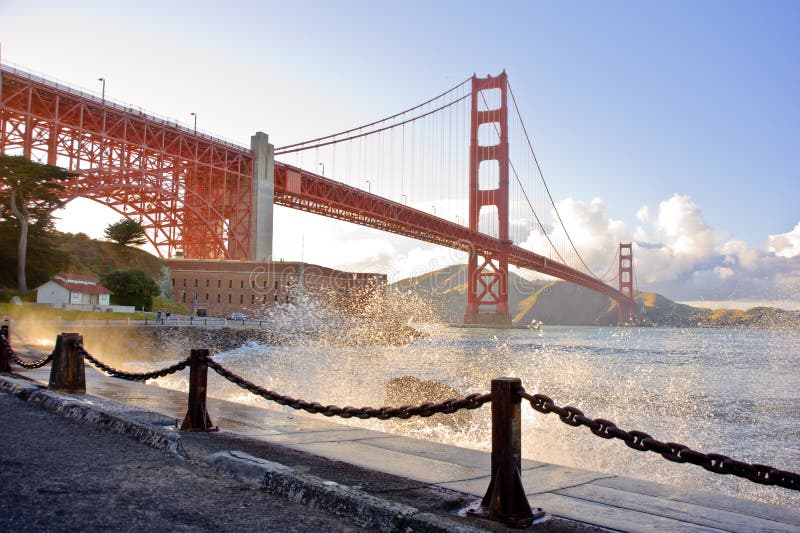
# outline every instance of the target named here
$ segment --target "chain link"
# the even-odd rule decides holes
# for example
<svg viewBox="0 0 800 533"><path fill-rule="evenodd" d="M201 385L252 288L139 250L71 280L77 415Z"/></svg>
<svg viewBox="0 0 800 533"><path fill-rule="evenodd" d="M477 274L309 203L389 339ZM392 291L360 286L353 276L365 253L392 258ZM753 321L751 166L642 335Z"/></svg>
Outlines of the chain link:
<svg viewBox="0 0 800 533"><path fill-rule="evenodd" d="M313 414L322 414L329 417L336 416L343 418L354 418L365 419L376 418L382 420L394 418L407 419L415 416L428 417L438 413L450 414L465 409L476 409L491 400L490 394L472 394L462 398L449 399L439 403L426 403L415 406L387 407L364 407L358 408L350 406L341 407L334 405L324 406L318 403L290 397L261 387L237 375L210 358L206 358L207 365L223 377L242 388L267 400L299 410L303 410Z"/></svg>
<svg viewBox="0 0 800 533"><path fill-rule="evenodd" d="M683 444L672 442L662 442L641 431L626 431L618 427L611 421L599 418L593 419L585 416L581 410L571 406L560 407L551 398L542 394L529 394L520 388L519 393L522 398L529 401L533 409L544 414L554 413L558 415L562 422L574 427L587 426L594 435L607 439L615 438L623 441L628 446L636 450L658 453L667 460L679 463L688 463L699 466L714 473L741 477L760 484L774 485L793 490L800 490L800 475L795 473L782 470L766 465L741 462L724 455L711 453L707 454L693 450Z"/></svg>
<svg viewBox="0 0 800 533"><path fill-rule="evenodd" d="M14 351L5 335L0 335L0 343L2 343L4 348L8 353L13 361L20 366L27 369L36 369L44 366L51 362L56 354L55 350L46 356L37 361L31 362L27 362L19 357L17 353Z"/></svg>
<svg viewBox="0 0 800 533"><path fill-rule="evenodd" d="M116 369L100 361L86 351L85 347L81 343L75 342L74 346L83 356L87 360L99 369L113 377L131 381L143 381L167 376L184 369L189 365L190 359L188 358L169 367L154 371L143 373L130 373Z"/></svg>

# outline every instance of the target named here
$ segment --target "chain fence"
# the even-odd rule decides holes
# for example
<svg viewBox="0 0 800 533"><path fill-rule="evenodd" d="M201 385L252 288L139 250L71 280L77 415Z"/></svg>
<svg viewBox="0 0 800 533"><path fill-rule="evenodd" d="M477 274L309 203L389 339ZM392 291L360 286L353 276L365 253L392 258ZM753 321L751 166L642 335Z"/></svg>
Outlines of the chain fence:
<svg viewBox="0 0 800 533"><path fill-rule="evenodd" d="M51 353L36 361L28 362L18 356L18 354L14 351L5 335L0 335L0 343L2 343L3 347L7 352L13 361L20 366L27 369L35 369L40 368L50 363L54 358L56 353L55 349Z"/></svg>
<svg viewBox="0 0 800 533"><path fill-rule="evenodd" d="M322 404L286 396L259 386L232 372L210 358L206 358L207 364L222 377L244 389L265 399L298 410L303 410L310 413L332 417L368 419L373 418L384 420L393 418L406 419L416 416L427 417L437 414L451 414L464 409L477 409L491 400L490 394L472 394L462 398L449 399L438 403L425 403L415 406L385 407L362 407L358 408L350 406L341 407L334 405L323 406Z"/></svg>
<svg viewBox="0 0 800 533"><path fill-rule="evenodd" d="M766 465L741 462L724 455L713 453L706 454L692 449L680 443L659 441L648 434L637 430L625 431L612 422L601 418L592 419L586 416L581 410L571 406L560 407L548 396L541 394L529 394L522 388L518 393L524 399L528 401L533 409L544 414L556 413L562 422L573 427L585 426L596 436L606 439L619 439L632 449L657 453L667 460L678 463L688 463L699 466L713 473L741 477L760 484L778 486L793 490L800 490L800 475Z"/></svg>
<svg viewBox="0 0 800 533"><path fill-rule="evenodd" d="M721 454L699 452L679 443L659 441L643 431L622 429L607 419L587 417L580 409L570 406L559 406L549 397L543 394L530 394L520 386L516 393L519 398L527 401L535 411L545 414L556 414L563 423L573 427L585 426L595 435L604 439L619 439L629 447L639 451L655 452L668 461L697 465L716 474L737 476L759 484L777 486L792 490L800 490L800 474L783 470L767 465L742 462ZM395 418L428 417L438 414L452 414L462 410L477 409L492 401L491 394L477 393L436 403L429 402L418 405L371 407L361 407L326 405L292 397L262 387L233 372L205 354L200 360L226 380L266 400L295 409L331 417L387 420ZM113 377L131 381L143 381L163 377L180 371L191 365L192 357L187 358L171 366L149 372L133 373L116 369L94 357L80 342L75 342L74 347L82 356L98 369ZM28 369L40 368L51 362L56 355L56 351L38 361L27 363L14 352L5 335L0 335L2 347L18 365Z"/></svg>
<svg viewBox="0 0 800 533"><path fill-rule="evenodd" d="M142 381L164 377L182 370L188 366L191 358L187 358L175 364L168 367L153 371L140 373L132 373L119 370L107 365L90 354L81 343L76 342L74 346L82 355L86 359L97 368L110 375L117 378L130 381Z"/></svg>

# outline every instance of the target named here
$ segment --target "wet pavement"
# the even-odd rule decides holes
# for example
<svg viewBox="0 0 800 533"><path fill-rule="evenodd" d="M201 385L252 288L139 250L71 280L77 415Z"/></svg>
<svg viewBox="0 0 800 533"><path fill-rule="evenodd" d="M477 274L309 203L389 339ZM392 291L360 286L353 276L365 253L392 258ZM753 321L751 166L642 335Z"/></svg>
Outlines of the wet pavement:
<svg viewBox="0 0 800 533"><path fill-rule="evenodd" d="M55 415L4 393L0 393L0 426L2 433L0 452L0 485L4 489L0 501L0 531L272 531L303 532L311 530L345 532L361 529L343 519L248 487L235 480L221 476L209 467L182 461L159 450L145 446L124 436Z"/></svg>

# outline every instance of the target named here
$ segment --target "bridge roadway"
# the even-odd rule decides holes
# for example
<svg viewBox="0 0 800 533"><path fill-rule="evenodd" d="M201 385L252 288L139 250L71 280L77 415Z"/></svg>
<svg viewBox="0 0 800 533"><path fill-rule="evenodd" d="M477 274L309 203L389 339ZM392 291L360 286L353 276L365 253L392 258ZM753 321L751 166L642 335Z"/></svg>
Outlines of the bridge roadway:
<svg viewBox="0 0 800 533"><path fill-rule="evenodd" d="M280 205L369 227L466 252L473 250L491 257L498 257L504 242L499 239L436 216L281 162L275 161L275 190L274 203ZM539 272L586 287L618 301L630 301L629 297L598 279L561 263L512 244L508 248L508 258L509 264Z"/></svg>

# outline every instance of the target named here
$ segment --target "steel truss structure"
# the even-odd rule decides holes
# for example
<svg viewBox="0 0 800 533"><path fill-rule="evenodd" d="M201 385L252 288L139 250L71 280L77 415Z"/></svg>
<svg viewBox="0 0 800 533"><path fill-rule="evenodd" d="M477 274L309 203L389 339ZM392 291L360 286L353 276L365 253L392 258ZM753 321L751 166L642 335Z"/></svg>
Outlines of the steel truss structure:
<svg viewBox="0 0 800 533"><path fill-rule="evenodd" d="M79 174L65 188L65 202L83 196L110 207L123 216L141 221L146 230L148 239L163 258L183 254L186 258L247 259L250 254L251 187L253 160L251 150L196 133L181 126L61 85L10 67L2 66L0 90L0 153L25 156L30 159L66 168Z"/></svg>

